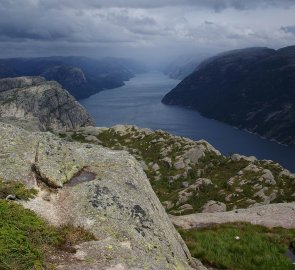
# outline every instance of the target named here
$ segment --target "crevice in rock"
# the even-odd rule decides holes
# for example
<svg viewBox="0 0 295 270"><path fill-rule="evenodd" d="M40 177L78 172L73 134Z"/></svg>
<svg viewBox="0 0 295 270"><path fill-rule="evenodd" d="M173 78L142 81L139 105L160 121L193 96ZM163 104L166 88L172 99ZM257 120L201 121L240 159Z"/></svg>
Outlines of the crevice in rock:
<svg viewBox="0 0 295 270"><path fill-rule="evenodd" d="M40 140L37 144L36 149L35 155L34 162L31 166L31 169L35 176L37 183L39 182L40 183L45 184L45 186L49 188L53 188L56 189L61 187L59 186L58 186L54 183L48 178L41 173L37 165L38 161L38 152L40 144Z"/></svg>

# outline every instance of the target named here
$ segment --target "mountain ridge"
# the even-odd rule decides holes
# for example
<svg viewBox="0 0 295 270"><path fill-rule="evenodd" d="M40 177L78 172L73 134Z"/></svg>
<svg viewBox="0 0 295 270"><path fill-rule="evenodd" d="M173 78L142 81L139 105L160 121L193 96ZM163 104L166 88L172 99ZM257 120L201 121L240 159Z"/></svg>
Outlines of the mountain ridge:
<svg viewBox="0 0 295 270"><path fill-rule="evenodd" d="M294 77L295 71L295 59L294 55L295 47L291 46L280 50L276 50L265 48L250 48L226 52L205 60L191 75L187 77L163 98L162 102L169 105L178 105L192 108L197 110L203 115L232 125L260 135L266 138L275 140L281 143L289 145L295 145L295 124L294 120L295 110L295 81Z"/></svg>

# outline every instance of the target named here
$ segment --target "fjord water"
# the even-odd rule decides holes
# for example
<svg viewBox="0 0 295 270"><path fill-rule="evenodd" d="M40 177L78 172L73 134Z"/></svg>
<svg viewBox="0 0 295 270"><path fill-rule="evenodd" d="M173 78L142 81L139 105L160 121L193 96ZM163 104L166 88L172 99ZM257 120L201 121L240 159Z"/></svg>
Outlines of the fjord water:
<svg viewBox="0 0 295 270"><path fill-rule="evenodd" d="M288 147L263 139L258 136L235 128L217 121L203 117L198 112L191 110L175 106L168 106L161 103L162 97L180 82L179 81L171 79L161 73L153 72L139 75L129 81L122 87L101 92L81 101L91 115L95 118L97 126L104 126L109 127L118 124L130 124L153 129L161 129L173 134L182 136L197 140L202 139L206 140L219 150L226 155L233 153L237 153L245 155L253 155L260 159L270 159L278 162L295 173L295 147Z"/></svg>

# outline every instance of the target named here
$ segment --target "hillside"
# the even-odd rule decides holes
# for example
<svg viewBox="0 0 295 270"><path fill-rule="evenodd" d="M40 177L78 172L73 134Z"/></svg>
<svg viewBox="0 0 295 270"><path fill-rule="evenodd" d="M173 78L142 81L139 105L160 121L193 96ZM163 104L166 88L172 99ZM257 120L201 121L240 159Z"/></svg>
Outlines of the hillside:
<svg viewBox="0 0 295 270"><path fill-rule="evenodd" d="M162 102L166 104L183 106L195 109L205 116L209 117L258 134L269 139L272 139L288 145L295 145L295 52L295 46L292 46L278 50L274 50L266 48L251 48L227 52L208 59L199 65L198 69L185 79L175 88L164 97Z"/></svg>
<svg viewBox="0 0 295 270"><path fill-rule="evenodd" d="M44 77L48 80L54 80L58 82L72 94L77 99L82 99L106 89L110 89L124 85L124 81L128 80L137 74L145 71L145 67L141 64L135 61L129 59L113 58L95 59L84 57L71 56L69 57L50 57L28 58L22 58L0 59L0 78L24 76L40 76Z"/></svg>
<svg viewBox="0 0 295 270"><path fill-rule="evenodd" d="M148 129L143 129L133 126L118 125L111 128L88 127L79 129L73 132L59 132L60 136L68 140L101 145L113 149L127 151L138 159L149 179L154 190L165 207L168 213L178 215L199 212L206 212L227 211L239 208L246 208L261 205L294 201L295 197L294 175L275 162L267 160L258 160L254 157L247 157L236 154L229 156L224 156L206 141L194 141L186 138L174 136L166 132L159 130L154 132Z"/></svg>

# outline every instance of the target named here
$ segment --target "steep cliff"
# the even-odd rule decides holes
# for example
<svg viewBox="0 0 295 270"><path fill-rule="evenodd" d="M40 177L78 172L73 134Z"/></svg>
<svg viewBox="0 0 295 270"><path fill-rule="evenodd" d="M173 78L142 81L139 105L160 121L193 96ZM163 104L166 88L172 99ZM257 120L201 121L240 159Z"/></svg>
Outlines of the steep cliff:
<svg viewBox="0 0 295 270"><path fill-rule="evenodd" d="M75 247L77 252L70 254L67 262L56 266L58 270L71 269L118 269L122 270L139 269L192 269L189 265L191 258L186 246L172 224L151 187L149 182L140 165L132 156L123 151L114 151L98 146L73 142L67 142L49 133L32 133L11 125L0 123L0 179L19 181L29 187L33 187L39 190L37 197L27 202L23 202L24 206L33 210L53 225L69 224L82 227L94 234L97 240L83 243Z"/></svg>
<svg viewBox="0 0 295 270"><path fill-rule="evenodd" d="M35 130L60 129L71 129L83 126L94 125L94 122L84 108L65 90L56 81L47 81L41 77L19 77L15 78L0 79L0 117L1 121L10 122L17 122L21 125L29 129Z"/></svg>
<svg viewBox="0 0 295 270"><path fill-rule="evenodd" d="M179 105L196 109L204 115L261 135L269 139L273 139L285 144L295 145L295 64L295 45L275 51L267 48L251 48L227 52L206 60L189 76L163 98L162 102L166 104L175 105Z"/></svg>
<svg viewBox="0 0 295 270"><path fill-rule="evenodd" d="M77 99L81 99L86 98L100 91L117 87L124 85L124 81L126 81L133 77L134 75L145 71L145 67L141 64L133 60L120 58L108 58L98 59L76 56L63 57L57 56L52 57L22 58L0 59L0 78L24 76L40 76L44 77L48 80L53 80L58 82L66 89Z"/></svg>

